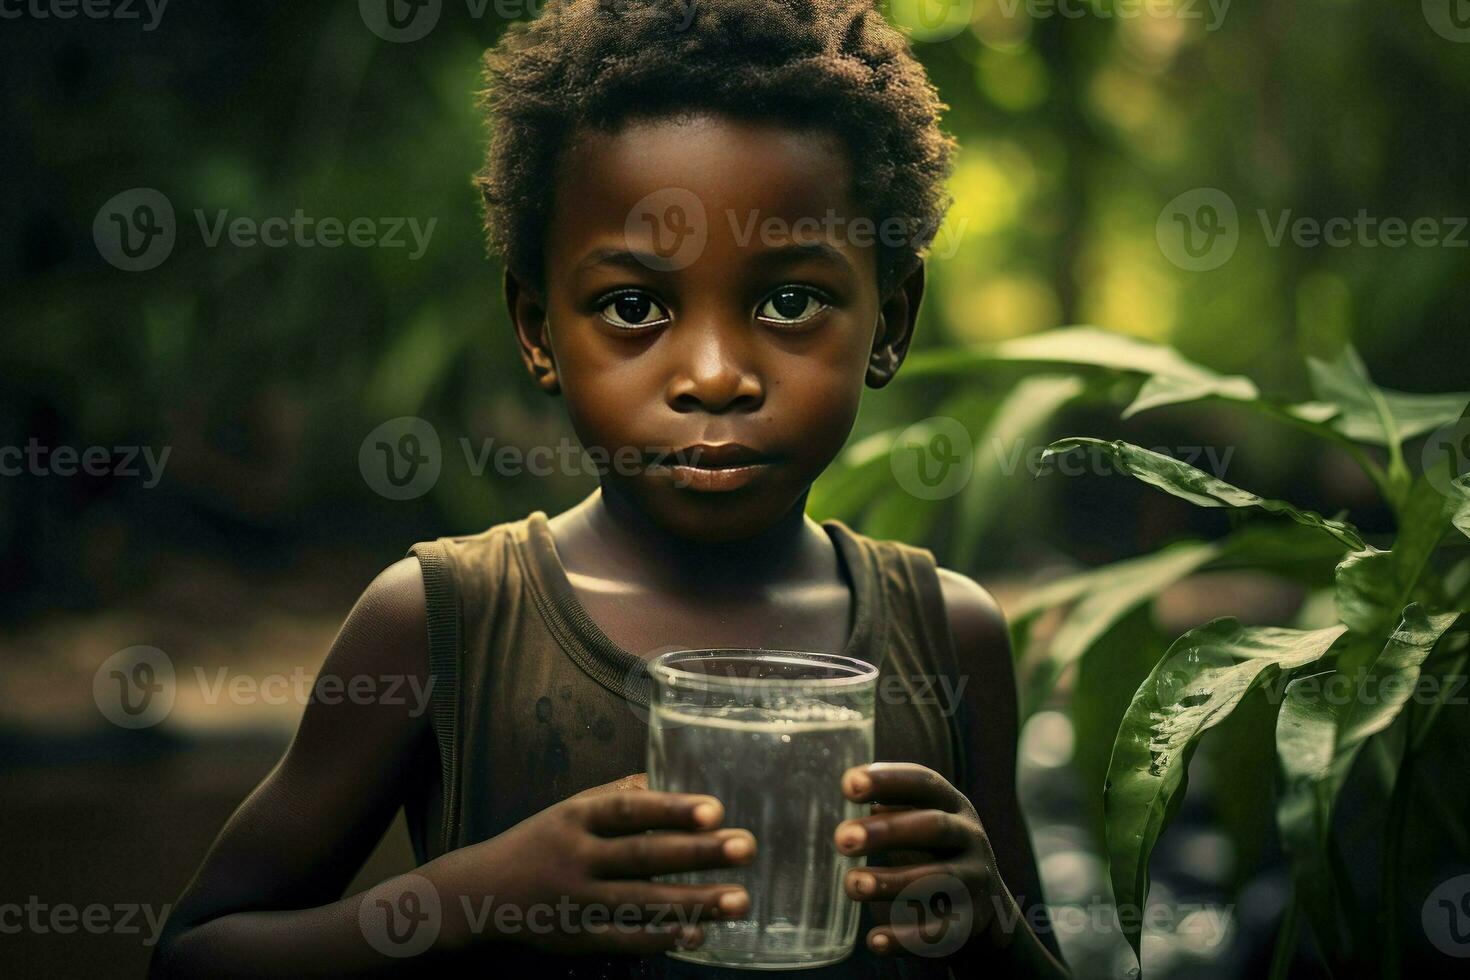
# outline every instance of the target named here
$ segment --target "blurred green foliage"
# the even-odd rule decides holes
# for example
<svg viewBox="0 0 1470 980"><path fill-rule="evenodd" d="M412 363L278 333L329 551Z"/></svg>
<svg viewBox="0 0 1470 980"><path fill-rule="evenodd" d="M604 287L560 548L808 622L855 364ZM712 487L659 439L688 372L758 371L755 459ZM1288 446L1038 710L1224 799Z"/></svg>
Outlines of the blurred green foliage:
<svg viewBox="0 0 1470 980"><path fill-rule="evenodd" d="M571 434L557 405L533 391L511 346L495 266L485 258L471 179L484 138L473 102L480 53L505 27L497 12L530 13L537 5L446 3L435 29L415 43L387 43L366 28L355 3L300 6L173 5L152 32L125 21L12 21L0 41L12 76L1 99L26 124L7 127L6 262L14 286L1 301L6 444L36 432L80 444L126 441L177 446L169 493L204 521L397 546L404 534L468 528L571 502L591 486L584 479L489 479L450 464L430 497L402 505L373 496L356 471L358 443L381 420L410 413L430 419L450 446L459 435L527 446ZM916 32L915 46L950 108L946 122L962 145L952 189L956 202L932 259L920 348L971 348L1078 321L1177 346L1187 358L1228 374L1247 372L1272 392L1302 392L1301 354L1329 354L1351 337L1385 386L1417 391L1461 388L1469 354L1467 250L1448 247L1272 247L1257 216L1449 218L1466 212L1467 147L1459 125L1470 84L1467 50L1433 31L1418 8L1319 0L1213 10L1203 3L1134 8L979 0L951 5L940 23L905 1L885 9ZM408 216L437 221L427 254L413 261L405 248L207 247L193 221L196 208L210 215ZM105 264L90 235L99 206L133 186L161 190L180 216L178 245L158 269L130 274ZM1221 268L1194 273L1171 264L1154 237L1161 208L1177 195L1202 186L1222 189L1239 209L1239 248ZM982 569L1047 559L1077 530L1051 491L1032 492L993 539L959 541L961 564ZM928 415L959 386L945 383L902 386L869 398L854 439ZM1229 428L1216 441L1254 440L1252 463L1287 485L1323 479L1287 435ZM1140 546L1124 523L1081 538L1086 558L1112 557ZM947 528L916 523L893 503L869 516L944 547ZM35 546L19 514L51 504L11 501L3 537L11 547ZM994 507L995 488L973 493L972 510Z"/></svg>
<svg viewBox="0 0 1470 980"><path fill-rule="evenodd" d="M1229 460L1231 483L1329 515L1349 509L1367 541L1386 545L1405 499L1401 463L1360 427L1320 442L1284 414L1312 426L1307 355L1332 360L1351 340L1384 388L1408 393L1470 388L1470 234L1434 247L1356 239L1344 247L1272 239L1283 221L1433 218L1447 235L1470 210L1464 107L1470 100L1470 47L1434 29L1425 5L1313 0L1247 5L1164 0L1152 5L958 0L935 21L917 0L891 0L889 14L912 31L960 141L951 213L932 253L919 341L897 384L867 397L847 453L813 491L811 513L933 547L943 562L991 579L1137 560L1015 601L1020 657L1032 622L1071 601L1025 690L1028 710L1080 688L1090 696L1069 699L1087 826L1102 838L1102 784L1123 712L1171 642L1143 600L1198 568L1271 567L1281 587L1305 590L1295 627L1309 631L1335 624L1320 534L1251 536L1228 517L1119 481L1035 480L1027 456L1060 435L1091 434L1153 446L1243 449ZM118 480L0 481L0 580L6 602L30 609L97 603L146 579L173 549L200 549L241 562L281 563L303 547L357 548L381 564L414 540L568 506L593 486L588 478L475 475L457 444L555 445L572 434L558 403L538 394L516 355L470 181L485 138L474 105L480 52L533 3L446 3L435 29L413 43L388 43L366 28L357 4L170 4L156 30L117 20L6 20L0 50L6 65L3 222L6 288L0 296L0 444L173 446L168 478L154 491ZM208 215L434 220L429 249L208 246L194 223L196 209ZM362 439L382 421L405 414L429 419L445 445L443 473L428 496L395 502L372 492L357 467ZM178 215L178 244L157 269L126 273L103 260L91 230L104 201L138 186L163 192ZM954 499L917 500L894 481L890 451L908 425L938 416L961 420L977 447L972 478ZM1199 188L1220 191L1236 210L1238 241L1227 262L1198 272L1177 263L1158 239L1168 205ZM1199 753L1219 782L1273 764L1268 703L1253 693ZM1239 884L1267 849L1272 813L1232 791L1215 794L1211 816L1234 843ZM1050 329L1091 322L1116 335L1111 353L1083 371ZM1445 826L1423 777L1400 819L1441 833ZM1249 402L1242 377L1280 411L1249 414L1189 392ZM1404 855L1406 872L1432 882L1437 853ZM1425 767L1448 765L1444 740L1424 745ZM1378 807L1387 806L1395 782L1380 773ZM1464 733L1463 710L1439 722ZM1125 407L1160 407L1119 421Z"/></svg>

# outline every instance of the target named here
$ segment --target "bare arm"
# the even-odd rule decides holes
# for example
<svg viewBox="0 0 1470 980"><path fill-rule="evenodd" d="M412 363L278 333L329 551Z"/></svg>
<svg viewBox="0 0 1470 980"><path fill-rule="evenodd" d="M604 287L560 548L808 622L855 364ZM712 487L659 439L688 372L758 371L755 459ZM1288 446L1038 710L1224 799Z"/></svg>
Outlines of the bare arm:
<svg viewBox="0 0 1470 980"><path fill-rule="evenodd" d="M753 858L755 843L747 831L720 828L724 808L710 796L650 792L640 779L627 779L583 792L531 816L496 837L445 854L412 871L345 899L341 894L383 833L421 766L437 764L422 698L342 697L358 679L359 690L407 689L428 692L425 589L417 559L404 559L378 577L351 611L319 675L340 681L337 695L309 704L288 753L229 820L175 910L154 953L152 977L289 977L442 975L444 963L489 942L531 943L554 952L647 955L701 941L700 921L746 912L750 896L733 885L672 885L647 880L669 872L743 865ZM590 917L569 927L528 931L484 914L491 904L524 913L563 902ZM611 924L591 913L627 907L636 914Z"/></svg>
<svg viewBox="0 0 1470 980"><path fill-rule="evenodd" d="M365 941L357 916L358 896L343 899L341 894L385 830L403 799L403 790L428 736L428 716L412 698L349 698L344 695L310 702L286 755L228 821L176 907L152 963L152 976L320 976L350 972L371 973L393 965ZM388 568L366 590L339 631L318 678L338 677L347 691L354 678L369 677L379 693L397 678L400 693L428 683L424 588L418 561L409 557Z"/></svg>
<svg viewBox="0 0 1470 980"><path fill-rule="evenodd" d="M1021 913L1010 926L999 915L994 923L997 943L1007 949L1026 976L1065 976L1051 928L1042 927L1040 936L1028 923L1048 923L1037 864L1016 791L1016 762L1019 731L1016 681L1007 627L1001 610L987 591L964 575L940 568L940 579L961 674L965 684L961 702L969 724L965 725L966 785L959 787L974 806L992 846L1001 878Z"/></svg>

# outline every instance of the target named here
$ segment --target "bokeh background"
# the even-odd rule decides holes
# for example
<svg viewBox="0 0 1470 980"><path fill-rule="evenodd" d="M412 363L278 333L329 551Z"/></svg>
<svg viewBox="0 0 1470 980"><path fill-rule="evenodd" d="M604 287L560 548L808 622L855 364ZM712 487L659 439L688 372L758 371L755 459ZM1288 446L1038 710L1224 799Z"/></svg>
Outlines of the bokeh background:
<svg viewBox="0 0 1470 980"><path fill-rule="evenodd" d="M144 447L169 454L158 481L141 474L0 476L0 901L164 904L174 900L223 820L285 748L301 705L211 702L186 684L165 723L132 732L108 723L93 700L93 675L117 651L142 644L164 650L179 670L252 676L316 670L354 597L413 542L572 505L593 487L590 477L476 474L458 445L554 445L573 436L558 403L535 390L516 357L471 183L485 139L473 100L481 51L536 3L443 1L433 27L414 40L386 40L369 4L175 3L160 14L58 17L62 4L32 6L0 27L4 114L0 326L0 447ZM1308 397L1303 359L1355 343L1380 385L1424 393L1470 388L1470 232L1435 246L1274 242L1264 219L1435 218L1445 238L1469 211L1470 24L1456 1L1388 4L1349 0L1129 5L966 0L941 5L895 0L885 13L912 33L961 144L947 228L933 256L917 351L973 350L1071 323L1176 346L1187 358L1286 397ZM819 485L814 513L929 546L1012 604L1048 575L1128 557L1225 524L1123 478L1039 478L978 453L991 486L962 538L943 503L916 502L891 480L853 497ZM1150 975L1251 976L1263 969L1287 886L1272 837L1269 786L1232 783L1233 766L1262 751L1243 723L1196 759L1187 809L1156 855L1155 894L1195 927L1152 932L1145 946ZM1231 447L1230 482L1388 531L1390 517L1346 458L1278 427L1202 404L1118 420L1128 394L1102 394L1059 411L1028 439L1097 434L1151 445ZM1051 900L1090 908L1109 894L1097 837L1099 786L1078 775L1106 746L1079 740L1067 704L1080 681L1069 677L1025 727L1022 782ZM1286 623L1309 595L1305 585L1222 571L1181 582L1137 619L1133 655L1149 663L1177 633L1215 614ZM427 247L318 247L209 244L195 218L287 216L432 220ZM137 935L0 934L0 960L10 975L141 976L149 951ZM978 368L973 376L897 384L867 397L853 441L937 414L984 420L1015 377ZM444 445L442 472L427 493L401 501L380 494L358 464L367 434L403 415L425 419ZM1238 241L1227 262L1201 272L1172 259L1158 232L1167 204L1202 187L1222 191L1237 211ZM161 193L176 214L174 247L154 267L134 272L111 263L100 234L109 200L140 187ZM1115 931L1091 927L1060 937L1082 976L1120 976L1133 962ZM396 827L362 876L369 882L405 865L407 841Z"/></svg>

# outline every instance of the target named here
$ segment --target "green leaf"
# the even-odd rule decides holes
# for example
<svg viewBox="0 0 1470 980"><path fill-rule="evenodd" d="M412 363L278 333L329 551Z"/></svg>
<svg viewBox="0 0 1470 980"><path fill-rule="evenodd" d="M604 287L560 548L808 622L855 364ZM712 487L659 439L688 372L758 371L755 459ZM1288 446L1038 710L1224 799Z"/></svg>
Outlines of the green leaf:
<svg viewBox="0 0 1470 980"><path fill-rule="evenodd" d="M916 542L922 540L932 526L937 514L934 501L917 500L901 488L893 487L883 494L864 513L862 520L862 529L864 533L877 538Z"/></svg>
<svg viewBox="0 0 1470 980"><path fill-rule="evenodd" d="M1270 627L1244 627L1237 621L1226 617L1190 631L1176 641L1135 694L1116 736L1105 794L1109 860L1115 900L1124 932L1137 955L1141 936L1141 914L1149 888L1148 861L1155 844L1182 800L1189 760L1203 732L1226 718L1247 693L1281 673L1318 661L1347 630L1342 626L1310 631Z"/></svg>
<svg viewBox="0 0 1470 980"><path fill-rule="evenodd" d="M1028 716L1040 706L1056 681L1070 666L1080 660L1097 641L1129 613L1221 554L1221 546L1211 543L1183 542L1165 548L1155 553L1114 563L1105 568L1106 574L1091 580L1094 586L1066 615L1047 646L1044 658L1033 658L1023 694L1023 717Z"/></svg>
<svg viewBox="0 0 1470 980"><path fill-rule="evenodd" d="M986 351L927 351L910 356L900 377L918 377L974 373L975 369L1000 362L1027 362L1078 365L1144 375L1145 381L1124 417L1152 408L1209 397L1248 401L1259 398L1258 388L1246 377L1221 375L1184 358L1172 348L1092 326L1069 326L1006 341Z"/></svg>
<svg viewBox="0 0 1470 980"><path fill-rule="evenodd" d="M1154 625L1148 607L1139 605L1090 646L1077 668L1076 696L1070 698L1066 707L1074 726L1074 748L1072 767L1081 787L1086 824L1100 851L1106 846L1103 800L1113 740L1136 690L1165 652L1169 644Z"/></svg>
<svg viewBox="0 0 1470 980"><path fill-rule="evenodd" d="M1297 523L1324 531L1352 550L1363 550L1367 546L1352 525L1297 508L1286 502L1264 498L1224 482L1197 468L1176 459L1121 441L1108 441L1089 438L1070 438L1053 442L1043 454L1043 459L1079 448L1105 453L1127 472L1143 482L1202 507L1226 507L1240 509L1258 509L1289 518Z"/></svg>
<svg viewBox="0 0 1470 980"><path fill-rule="evenodd" d="M976 444L976 465L969 481L960 494L952 561L961 568L971 567L990 522L999 519L1004 513L1003 504L1008 495L1031 483L1032 478L1024 460L1039 431L1060 409L1083 393L1086 387L1082 379L1074 375L1040 375L1022 380L1006 396L997 408Z"/></svg>
<svg viewBox="0 0 1470 980"><path fill-rule="evenodd" d="M1373 634L1394 614L1392 610L1402 607L1399 584L1396 580L1396 563L1391 552L1369 547L1349 554L1339 563L1335 572L1334 597L1339 617L1354 633Z"/></svg>
<svg viewBox="0 0 1470 980"><path fill-rule="evenodd" d="M1399 392L1381 388L1373 383L1363 362L1355 349L1348 345L1332 362L1308 358L1311 387L1318 402L1335 407L1335 413L1324 419L1320 407L1311 413L1315 418L1299 415L1312 421L1326 421L1342 435L1355 441L1392 448L1405 441L1430 432L1459 418L1470 404L1470 393L1421 394Z"/></svg>
<svg viewBox="0 0 1470 980"><path fill-rule="evenodd" d="M814 520L837 519L850 522L885 488L891 485L893 480L889 453L904 427L896 427L865 438L847 448L833 465L814 483L807 500L807 512Z"/></svg>
<svg viewBox="0 0 1470 980"><path fill-rule="evenodd" d="M1411 597L1435 549L1452 522L1451 501L1445 497L1432 476L1426 475L1416 481L1400 509L1399 528L1391 552L1369 547L1348 555L1337 567L1335 575L1335 595L1340 617L1354 632L1372 635L1386 629L1396 620Z"/></svg>
<svg viewBox="0 0 1470 980"><path fill-rule="evenodd" d="M1294 680L1288 685L1276 726L1276 740L1282 783L1277 805L1277 821L1283 846L1291 861L1295 888L1301 897L1321 949L1331 952L1350 948L1352 936L1340 917L1336 873L1331 852L1331 823L1334 804L1360 750L1368 738L1390 726L1418 683L1420 668L1439 639L1458 617L1458 613L1429 616L1416 604L1403 610L1403 619L1375 660L1365 668L1344 669Z"/></svg>

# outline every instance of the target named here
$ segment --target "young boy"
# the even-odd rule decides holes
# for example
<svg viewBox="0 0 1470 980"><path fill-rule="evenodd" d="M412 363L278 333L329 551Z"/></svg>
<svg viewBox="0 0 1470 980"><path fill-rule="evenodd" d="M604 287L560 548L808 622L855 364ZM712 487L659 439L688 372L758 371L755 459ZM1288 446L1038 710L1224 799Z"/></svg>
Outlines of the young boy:
<svg viewBox="0 0 1470 980"><path fill-rule="evenodd" d="M873 814L841 824L830 846L870 859L844 882L865 915L854 956L813 976L949 976L982 967L995 975L1058 976L1063 971L1031 926L1045 923L1035 864L1015 795L1016 706L1006 627L990 595L964 576L935 567L929 552L807 519L806 493L849 436L863 387L882 388L905 359L924 287L921 253L939 225L953 142L938 129L939 101L905 42L865 0L552 1L534 22L515 25L486 59L493 138L481 186L522 358L538 386L564 400L581 442L607 463L598 491L574 508L420 545L375 580L351 612L321 672L332 679L413 675L433 688L433 711L341 698L310 704L288 754L230 820L179 904L154 960L155 976L444 975L518 965L575 977L714 975L656 954L702 941L701 921L746 915L754 898L737 885L677 885L651 879L671 872L745 865L762 842L722 823L721 800L648 791L644 777L648 658L671 648L737 647L840 652L880 665L882 677L875 732L878 764L846 772L840 790ZM399 807L405 807L420 867L359 895L341 895ZM921 695L935 687L963 693L955 706ZM630 912L593 920L589 908Z"/></svg>

